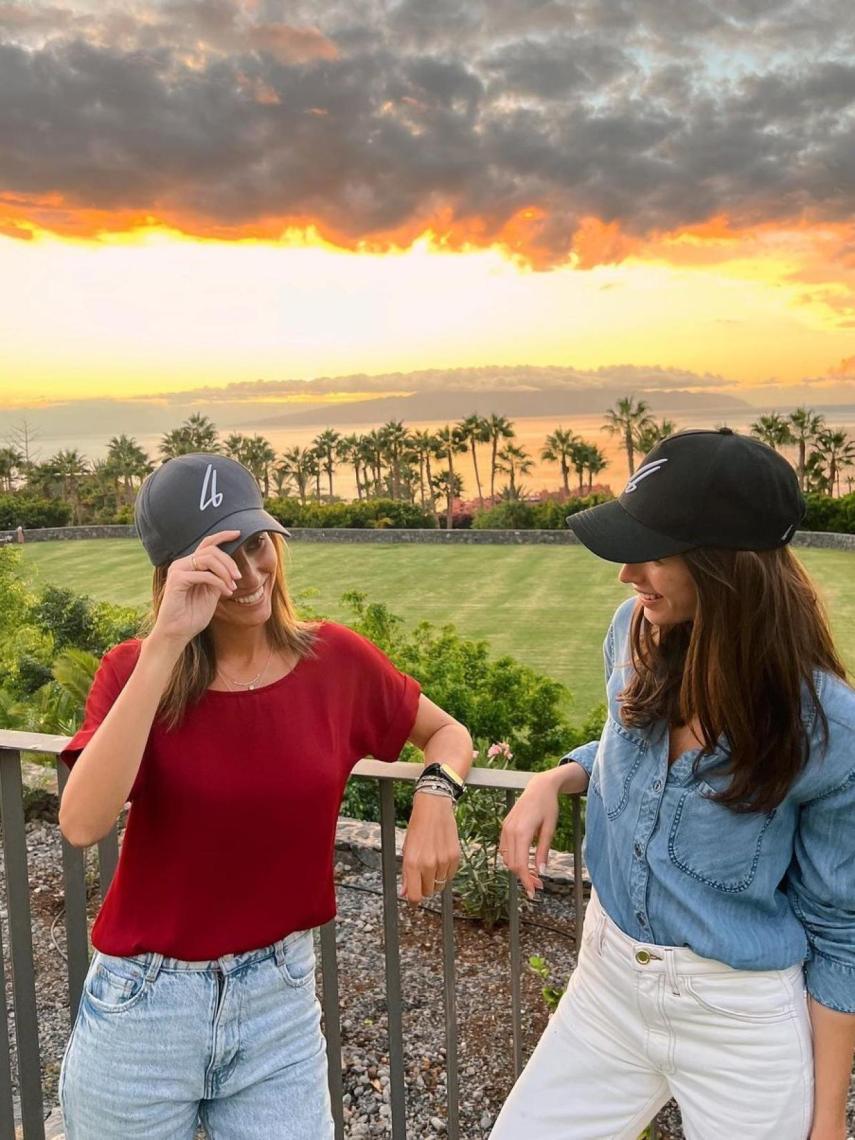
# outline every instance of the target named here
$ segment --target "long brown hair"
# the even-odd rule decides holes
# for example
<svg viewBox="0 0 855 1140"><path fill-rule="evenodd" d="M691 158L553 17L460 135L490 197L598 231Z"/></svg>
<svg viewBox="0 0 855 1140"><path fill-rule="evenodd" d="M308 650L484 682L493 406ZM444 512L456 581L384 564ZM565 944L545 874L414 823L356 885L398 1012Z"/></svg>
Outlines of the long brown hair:
<svg viewBox="0 0 855 1140"><path fill-rule="evenodd" d="M722 733L728 742L730 785L713 798L737 811L770 811L779 805L810 756L809 734L802 713L802 695L806 691L820 725L822 742L827 743L828 725L816 691L813 670L823 670L845 679L845 669L836 650L825 613L812 582L789 547L762 552L698 549L682 555L697 588L697 605L694 620L669 627L655 627L646 620L640 605L633 616L630 640L635 674L622 695L622 718L627 725L644 726L663 720L677 727L698 719L703 755L711 753Z"/></svg>
<svg viewBox="0 0 855 1140"><path fill-rule="evenodd" d="M175 728L181 721L188 705L196 703L212 683L218 670L214 642L208 626L190 640L176 663L159 705L158 716L169 729ZM311 652L317 624L298 620L287 588L284 571L285 547L279 535L271 533L269 537L274 542L277 564L271 599L272 612L267 624L268 641L274 652L284 650L294 653L299 660ZM168 568L167 564L155 568L153 576L152 614L147 627L152 627L159 611L165 585Z"/></svg>

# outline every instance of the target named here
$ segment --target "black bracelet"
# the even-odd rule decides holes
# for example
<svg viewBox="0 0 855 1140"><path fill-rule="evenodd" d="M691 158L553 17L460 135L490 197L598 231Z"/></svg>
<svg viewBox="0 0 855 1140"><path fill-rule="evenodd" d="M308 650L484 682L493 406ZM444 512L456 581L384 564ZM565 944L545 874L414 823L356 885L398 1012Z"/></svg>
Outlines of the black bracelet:
<svg viewBox="0 0 855 1140"><path fill-rule="evenodd" d="M455 801L459 800L466 788L463 779L456 775L452 776L445 766L438 763L431 763L425 767L416 783L416 791L423 779L427 778L440 781L449 788Z"/></svg>

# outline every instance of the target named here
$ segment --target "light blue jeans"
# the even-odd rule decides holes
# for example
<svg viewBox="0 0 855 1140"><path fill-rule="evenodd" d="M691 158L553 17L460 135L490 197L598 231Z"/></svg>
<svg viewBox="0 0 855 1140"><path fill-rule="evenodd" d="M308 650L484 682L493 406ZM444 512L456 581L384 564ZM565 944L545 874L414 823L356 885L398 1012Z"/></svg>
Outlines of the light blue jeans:
<svg viewBox="0 0 855 1140"><path fill-rule="evenodd" d="M187 962L151 953L124 959L95 953L86 979L79 1010L63 1062L59 1088L67 1140L191 1140L200 1121L212 1140L331 1140L333 1133L327 1079L327 1062L314 983L315 961L311 931L297 932L270 947L209 961Z"/></svg>

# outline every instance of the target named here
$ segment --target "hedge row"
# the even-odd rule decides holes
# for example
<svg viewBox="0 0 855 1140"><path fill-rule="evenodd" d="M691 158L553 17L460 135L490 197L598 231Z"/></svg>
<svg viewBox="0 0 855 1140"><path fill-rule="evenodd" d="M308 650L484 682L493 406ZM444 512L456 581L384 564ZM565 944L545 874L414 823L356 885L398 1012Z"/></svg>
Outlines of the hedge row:
<svg viewBox="0 0 855 1140"><path fill-rule="evenodd" d="M284 526L319 528L406 528L433 529L436 525L434 516L413 504L392 500L370 500L329 503L308 502L304 505L294 498L268 499L267 508ZM514 501L504 502L485 510L476 510L473 515L455 516L455 526L479 529L564 529L566 515L594 506L609 497L600 493L562 503L552 500L534 504ZM36 497L23 492L0 494L0 530L11 530L19 526L29 529L58 527L70 525L72 512L69 503ZM806 495L807 511L801 530L855 534L855 492L836 498L815 494ZM132 523L132 508L125 507L113 517L97 519L98 523Z"/></svg>

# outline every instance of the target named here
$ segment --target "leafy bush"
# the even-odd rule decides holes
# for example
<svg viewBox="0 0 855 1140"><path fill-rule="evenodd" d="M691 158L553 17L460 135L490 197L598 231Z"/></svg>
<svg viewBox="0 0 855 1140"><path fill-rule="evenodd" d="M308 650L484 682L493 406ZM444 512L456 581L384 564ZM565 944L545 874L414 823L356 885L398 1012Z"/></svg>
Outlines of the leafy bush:
<svg viewBox="0 0 855 1140"><path fill-rule="evenodd" d="M46 586L32 608L32 618L37 627L52 635L56 650L75 647L100 656L109 648L135 634L141 625L142 613L138 609L94 601L86 595L78 595L66 588Z"/></svg>
<svg viewBox="0 0 855 1140"><path fill-rule="evenodd" d="M72 508L67 502L40 498L30 494L13 492L0 495L0 529L8 530L21 526L27 529L33 529L49 527L59 527L69 525L72 517Z"/></svg>
<svg viewBox="0 0 855 1140"><path fill-rule="evenodd" d="M535 503L510 500L486 509L476 511L472 523L473 529L565 529L567 516L590 508L613 498L610 494L598 492L584 497L574 497L564 502L550 499Z"/></svg>
<svg viewBox="0 0 855 1140"><path fill-rule="evenodd" d="M413 504L395 500L377 499L349 502L320 503L309 500L305 505L292 498L269 499L265 508L286 527L338 528L351 528L366 529L386 527L403 528L432 529L436 526L434 517Z"/></svg>
<svg viewBox="0 0 855 1140"><path fill-rule="evenodd" d="M438 628L426 622L404 631L403 623L382 604L368 604L362 593L352 592L343 596L353 612L352 626L386 652L399 668L417 679L428 696L467 727L475 740L506 740L514 754L516 768L531 771L544 756L554 759L565 750L572 733L559 705L567 692L563 685L506 656L490 659L486 642L464 638L451 626Z"/></svg>
<svg viewBox="0 0 855 1140"><path fill-rule="evenodd" d="M843 533L855 533L855 492L836 498L811 492L805 496L807 507L805 518L800 525L800 529L812 531L821 531Z"/></svg>

